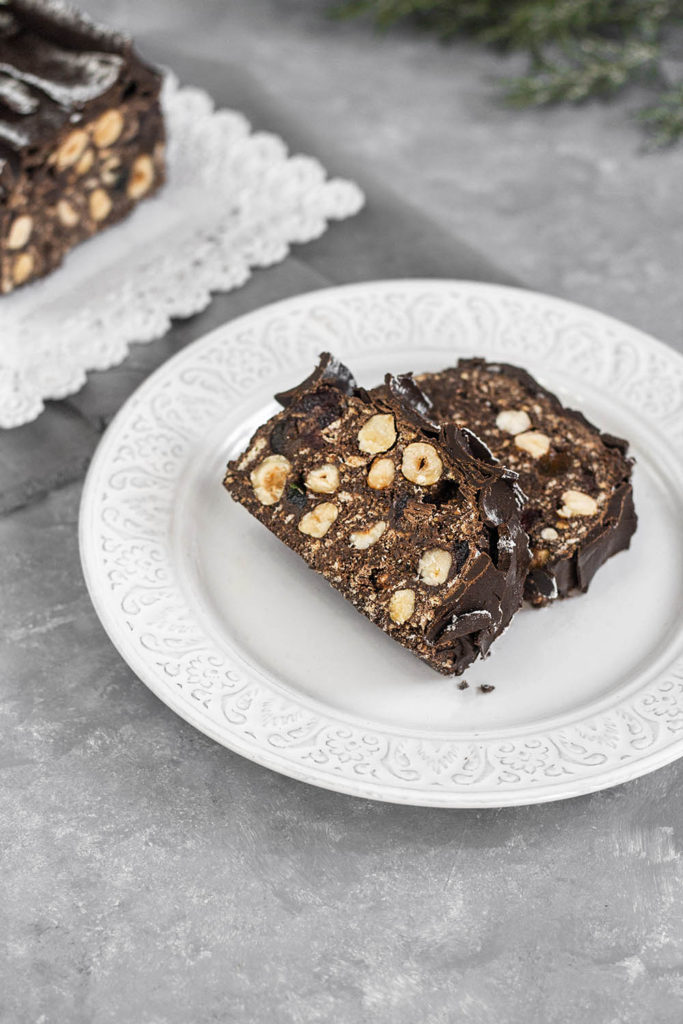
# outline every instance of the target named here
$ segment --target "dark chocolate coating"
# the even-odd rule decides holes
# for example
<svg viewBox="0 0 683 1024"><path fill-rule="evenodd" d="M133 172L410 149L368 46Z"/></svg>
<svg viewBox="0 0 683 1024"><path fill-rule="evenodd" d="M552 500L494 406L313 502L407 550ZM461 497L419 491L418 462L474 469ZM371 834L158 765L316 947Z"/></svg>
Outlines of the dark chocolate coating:
<svg viewBox="0 0 683 1024"><path fill-rule="evenodd" d="M1 0L0 5L0 202L17 181L24 166L39 164L41 151L52 146L56 137L67 127L77 127L85 116L94 117L114 104L129 87L157 95L160 75L138 58L129 38L97 25L74 8L51 0Z"/></svg>
<svg viewBox="0 0 683 1024"><path fill-rule="evenodd" d="M160 103L161 75L141 61L128 38L95 25L74 9L51 0L0 0L0 292L5 294L56 269L69 249L127 216L139 201L153 194L164 183L164 126Z"/></svg>
<svg viewBox="0 0 683 1024"><path fill-rule="evenodd" d="M591 448L589 463L609 467L609 489L602 492L603 508L582 531L582 535L574 546L542 565L532 564L526 582L525 597L538 607L576 592L585 592L598 569L614 554L627 548L637 525L631 481L633 461L627 457L628 441L600 431L580 411L565 407L555 395L542 386L524 369L507 363L488 363L481 358L459 360L457 367L434 374L420 374L419 383L433 401L437 414L444 423L452 419L459 423L465 415L472 426L486 437L496 456L504 462L521 454L510 447L511 438L501 436L494 425L499 408L529 408L532 412L533 429L539 429L551 437L551 451L537 460L528 460L520 479L529 502L522 519L537 536L541 527L561 527L566 525L543 503L549 484L576 470L578 453L561 444L567 437L578 433ZM480 385L487 380L498 379L498 385L487 394ZM503 399L509 382L511 398L506 407ZM595 481L588 473L586 486L595 486ZM548 427L552 421L558 427L555 436Z"/></svg>
<svg viewBox="0 0 683 1024"><path fill-rule="evenodd" d="M231 495L383 630L444 675L460 674L476 657L485 655L521 603L530 554L519 515L523 499L514 474L499 465L475 435L452 426L442 429L432 421L429 403L410 376L386 378L384 384L369 391L358 387L348 368L324 353L316 370L298 386L276 396L284 408L254 434L245 453L230 463L223 483ZM439 476L430 484L417 485L403 472L407 446L418 443L428 446L441 462ZM397 433L393 443L369 453L360 445L359 433L373 416L391 417ZM274 455L286 469L286 481L273 501L265 504L257 492L258 473ZM300 529L304 517L324 504L335 506L336 516L325 535L312 537ZM436 551L449 556L449 567L438 583L429 583L420 571L421 558ZM316 493L308 475L322 466L335 468L339 481L326 493ZM368 472L380 460L391 462L396 470L389 483L377 489L368 483ZM407 591L413 594L414 610L406 620L399 621L391 614L392 598ZM381 526L380 538L359 548L355 543L358 532Z"/></svg>

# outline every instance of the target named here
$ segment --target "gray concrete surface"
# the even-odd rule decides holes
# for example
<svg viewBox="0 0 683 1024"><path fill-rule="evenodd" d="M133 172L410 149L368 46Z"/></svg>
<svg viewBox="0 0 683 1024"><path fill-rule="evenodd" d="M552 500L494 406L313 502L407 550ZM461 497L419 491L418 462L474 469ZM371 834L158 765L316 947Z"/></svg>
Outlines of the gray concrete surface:
<svg viewBox="0 0 683 1024"><path fill-rule="evenodd" d="M479 812L449 812L378 805L321 791L272 774L209 741L167 710L138 682L104 637L81 582L76 537L80 476L104 424L133 387L167 356L215 324L282 295L359 277L412 273L521 278L530 286L594 304L679 345L683 320L679 291L683 265L679 186L683 150L645 157L626 118L634 96L613 105L540 114L503 112L491 100L498 59L471 46L448 51L406 33L379 39L359 25L330 25L315 1L236 0L228 6L211 0L90 0L90 9L134 30L153 54L236 99L255 118L369 186L371 209L354 224L343 225L168 335L108 374L94 375L79 397L54 405L36 427L0 436L0 593L1 708L0 875L0 1021L7 1024L204 1024L211 1022L438 1024L680 1024L683 1019L683 856L680 763L609 792L553 805ZM177 54L179 44L190 54L227 59L225 74ZM462 240L476 246L491 263L474 256Z"/></svg>

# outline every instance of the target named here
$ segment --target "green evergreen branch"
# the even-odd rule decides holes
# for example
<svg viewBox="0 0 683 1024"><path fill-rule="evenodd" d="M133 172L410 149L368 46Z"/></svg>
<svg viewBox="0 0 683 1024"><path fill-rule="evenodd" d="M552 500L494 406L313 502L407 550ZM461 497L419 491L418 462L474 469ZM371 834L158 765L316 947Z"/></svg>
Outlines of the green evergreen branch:
<svg viewBox="0 0 683 1024"><path fill-rule="evenodd" d="M683 136L683 83L666 83L661 67L661 41L666 31L683 18L683 0L345 0L335 11L337 17L366 16L383 30L406 20L438 35L443 41L465 36L502 50L527 52L529 59L528 73L503 83L507 102L518 107L551 104L561 102L581 103L592 98L612 96L634 82L645 82L659 90L658 100L639 114L654 146L669 145Z"/></svg>
<svg viewBox="0 0 683 1024"><path fill-rule="evenodd" d="M638 114L639 119L643 122L652 147L661 148L672 145L683 138L683 82L675 87L659 95L657 103L641 110Z"/></svg>

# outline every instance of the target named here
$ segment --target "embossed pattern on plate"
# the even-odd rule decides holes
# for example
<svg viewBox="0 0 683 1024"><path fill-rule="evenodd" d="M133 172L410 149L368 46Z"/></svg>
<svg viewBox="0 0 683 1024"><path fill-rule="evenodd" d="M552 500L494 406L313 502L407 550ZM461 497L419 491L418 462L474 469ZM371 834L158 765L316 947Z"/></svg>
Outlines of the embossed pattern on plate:
<svg viewBox="0 0 683 1024"><path fill-rule="evenodd" d="M138 676L175 712L226 746L285 775L345 793L396 802L440 806L502 806L565 798L614 785L664 765L683 754L683 539L679 536L683 501L683 361L676 353L625 324L561 300L511 288L454 281L387 281L326 290L291 299L236 320L190 346L156 372L125 405L103 439L88 474L81 507L80 540L84 572L95 607L114 644ZM439 368L472 353L521 363L605 428L629 436L638 461L634 486L641 525L630 551L614 558L599 573L588 595L541 611L523 610L486 661L467 672L468 691L436 675L377 631L231 500L219 485L224 464L273 406L272 393L304 376L324 348L346 359L368 385L386 370ZM483 681L495 683L495 692L484 696L477 687Z"/></svg>

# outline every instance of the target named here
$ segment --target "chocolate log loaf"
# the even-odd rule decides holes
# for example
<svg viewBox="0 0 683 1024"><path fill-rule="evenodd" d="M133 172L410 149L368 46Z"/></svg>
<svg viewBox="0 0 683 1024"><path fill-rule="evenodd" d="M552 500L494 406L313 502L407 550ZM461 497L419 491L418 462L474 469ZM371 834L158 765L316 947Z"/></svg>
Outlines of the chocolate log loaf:
<svg viewBox="0 0 683 1024"><path fill-rule="evenodd" d="M515 366L476 359L463 359L454 367L438 373L418 375L417 382L432 402L439 421L468 426L480 436L496 458L519 475L519 483L528 499L521 519L530 539L532 560L524 595L537 607L559 597L586 591L595 573L609 557L628 547L637 524L631 482L632 460L627 457L628 442L600 431L579 412L565 407L556 396L541 386L528 372Z"/></svg>
<svg viewBox="0 0 683 1024"><path fill-rule="evenodd" d="M152 194L164 180L164 129L159 100L161 76L137 57L129 39L98 27L70 7L48 0L0 0L0 291L4 293L48 273L60 264L65 253L83 240L126 216L141 199Z"/></svg>
<svg viewBox="0 0 683 1024"><path fill-rule="evenodd" d="M314 373L295 389L276 397L285 408L257 430L244 453L229 464L224 484L232 496L381 629L444 675L460 674L479 655L485 655L521 603L530 554L519 515L522 499L514 474L498 465L474 433L451 425L442 430L429 416L429 405L410 377L387 377L384 384L369 392L357 386L349 370L326 353Z"/></svg>

